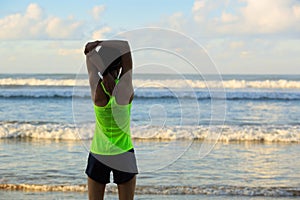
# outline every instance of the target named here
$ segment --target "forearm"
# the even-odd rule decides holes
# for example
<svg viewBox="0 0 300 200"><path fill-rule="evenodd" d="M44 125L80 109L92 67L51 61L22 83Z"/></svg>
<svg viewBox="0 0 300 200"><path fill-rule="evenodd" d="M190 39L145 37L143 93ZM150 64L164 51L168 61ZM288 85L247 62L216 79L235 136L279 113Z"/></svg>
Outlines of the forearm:
<svg viewBox="0 0 300 200"><path fill-rule="evenodd" d="M123 54L121 58L122 72L121 76L122 76L126 73L130 71L131 74L133 64L131 54L130 52L127 53Z"/></svg>
<svg viewBox="0 0 300 200"><path fill-rule="evenodd" d="M94 67L95 69L96 67L98 73L99 71L102 75L108 66L105 65L101 57L97 51L95 50L97 49L94 49L92 50L86 54L86 58L87 62L91 63Z"/></svg>
<svg viewBox="0 0 300 200"><path fill-rule="evenodd" d="M129 43L127 41L119 40L109 40L105 41L101 41L101 45L105 47L107 47L114 48L119 50L121 54L119 55L122 55L126 53L130 52L130 50Z"/></svg>
<svg viewBox="0 0 300 200"><path fill-rule="evenodd" d="M128 48L128 52L126 52L126 53L122 55L121 60L122 69L121 78L123 77L126 81L129 86L132 85L132 71L133 65L132 58L129 45L126 47ZM126 76L123 75L127 74L126 75Z"/></svg>
<svg viewBox="0 0 300 200"><path fill-rule="evenodd" d="M132 72L133 64L131 54L130 52L124 54L121 59L123 70L122 68L121 78L127 86L125 90L126 90L128 94L133 94L132 74Z"/></svg>
<svg viewBox="0 0 300 200"><path fill-rule="evenodd" d="M127 41L115 40L110 40L106 41L97 41L89 43L86 45L85 50L86 57L93 63L99 72L103 75L104 71L108 68L113 61L122 56L130 52L130 48L128 43ZM96 49L97 45L101 47L98 52Z"/></svg>
<svg viewBox="0 0 300 200"><path fill-rule="evenodd" d="M100 77L99 77L97 68L94 66L95 65L88 60L90 59L86 59L86 63L88 72L89 81L91 92L91 96L94 103L95 101L95 95L98 83L100 79Z"/></svg>
<svg viewBox="0 0 300 200"><path fill-rule="evenodd" d="M133 98L133 93L134 93L132 81L132 72L133 64L130 50L128 45L127 49L129 51L122 55L121 59L122 71L120 78L120 80L116 91L118 91L119 100L124 104L127 104L131 102Z"/></svg>

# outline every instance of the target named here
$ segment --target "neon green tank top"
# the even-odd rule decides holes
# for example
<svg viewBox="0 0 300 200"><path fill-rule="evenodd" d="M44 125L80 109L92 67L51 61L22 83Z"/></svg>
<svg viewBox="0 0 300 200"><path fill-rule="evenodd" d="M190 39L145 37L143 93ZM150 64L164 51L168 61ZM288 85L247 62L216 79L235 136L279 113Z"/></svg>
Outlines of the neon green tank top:
<svg viewBox="0 0 300 200"><path fill-rule="evenodd" d="M117 104L115 97L110 95L106 90L104 86L101 81L101 85L104 91L110 98L106 106L98 106L94 105L94 109L95 115L96 120L95 131L91 146L91 152L96 154L105 155L115 155L123 153L133 148L132 139L131 141L130 125L131 103L126 105L121 105ZM118 83L118 80L115 81Z"/></svg>

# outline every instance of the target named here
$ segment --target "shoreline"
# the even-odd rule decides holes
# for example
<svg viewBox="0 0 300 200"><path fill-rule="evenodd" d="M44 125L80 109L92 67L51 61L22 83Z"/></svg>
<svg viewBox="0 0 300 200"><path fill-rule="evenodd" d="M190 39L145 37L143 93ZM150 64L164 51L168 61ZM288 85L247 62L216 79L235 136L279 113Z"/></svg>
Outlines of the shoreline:
<svg viewBox="0 0 300 200"><path fill-rule="evenodd" d="M135 194L140 195L193 195L234 196L257 197L261 196L268 197L300 197L300 187L257 187L235 186L214 185L212 186L187 186L174 185L166 186L162 185L158 186L145 186L137 185ZM26 192L41 193L45 192L82 193L87 193L87 184L73 185L50 185L28 184L0 184L0 191L17 191ZM106 194L116 194L118 193L116 184L109 183L106 187Z"/></svg>
<svg viewBox="0 0 300 200"><path fill-rule="evenodd" d="M257 197L251 196L228 196L198 195L135 195L135 199L144 200L162 200L160 199L169 200L180 200L184 199L193 200L238 200L242 199L251 200L274 200L272 199L281 200L293 200L297 197L271 197L255 196ZM15 199L31 200L34 199L61 199L84 200L88 200L88 193L74 193L70 192L70 193L57 192L41 193L43 192L37 193L30 193L11 191L13 192L3 192L2 193L0 189L0 200ZM113 200L117 199L117 195L105 194L105 200Z"/></svg>
<svg viewBox="0 0 300 200"><path fill-rule="evenodd" d="M133 141L138 143L159 142L190 142L190 141L198 143L202 143L204 142L210 144L212 143L217 144L276 144L295 145L300 144L300 141L271 141L262 139L252 140L254 139L248 140L228 140L222 139L214 140L210 140L198 138L190 139L184 139L180 138L176 139L156 138L132 138ZM74 144L88 141L92 141L92 137L91 139L80 139L76 140L70 139L45 138L27 137L17 136L19 137L14 137L0 138L0 143L3 142L34 142L55 143L74 143Z"/></svg>

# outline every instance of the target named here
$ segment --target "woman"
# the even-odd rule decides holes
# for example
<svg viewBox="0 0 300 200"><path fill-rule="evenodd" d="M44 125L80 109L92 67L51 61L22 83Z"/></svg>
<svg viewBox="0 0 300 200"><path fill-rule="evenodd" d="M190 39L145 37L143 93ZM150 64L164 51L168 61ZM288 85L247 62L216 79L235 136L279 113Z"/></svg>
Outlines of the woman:
<svg viewBox="0 0 300 200"><path fill-rule="evenodd" d="M118 186L119 200L129 200L133 199L136 182L136 174L138 173L133 146L130 135L130 120L131 104L133 97L132 74L132 61L130 49L128 42L117 40L109 40L107 41L96 41L87 44L85 48L86 60L88 71L92 97L94 104L94 109L96 121L94 137L91 146L86 173L88 176L88 191L90 200L99 199L103 199L106 184L110 182L110 172L113 172L114 181Z"/></svg>

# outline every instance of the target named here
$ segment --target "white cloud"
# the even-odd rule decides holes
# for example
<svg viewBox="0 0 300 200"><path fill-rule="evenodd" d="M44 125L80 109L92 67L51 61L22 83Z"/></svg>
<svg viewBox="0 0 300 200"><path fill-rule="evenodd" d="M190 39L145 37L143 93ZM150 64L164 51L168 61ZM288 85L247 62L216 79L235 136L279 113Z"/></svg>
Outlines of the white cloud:
<svg viewBox="0 0 300 200"><path fill-rule="evenodd" d="M164 19L163 24L162 22L162 27L167 26L169 26L169 28L174 29L180 31L182 31L183 27L184 24L186 23L185 20L184 16L182 12L177 12L168 17Z"/></svg>
<svg viewBox="0 0 300 200"><path fill-rule="evenodd" d="M193 23L195 23L195 27L201 28L201 33L207 35L240 35L275 34L298 33L300 32L300 2L293 0L264 0L260 1L256 0L247 0L223 1L214 1L200 0L202 1L197 0L191 9L193 16Z"/></svg>
<svg viewBox="0 0 300 200"><path fill-rule="evenodd" d="M197 0L196 2L195 0L193 7L192 6L192 11L194 18L194 20L200 22L204 20L205 18L205 13L206 15L205 8L206 4L204 0Z"/></svg>
<svg viewBox="0 0 300 200"><path fill-rule="evenodd" d="M251 56L251 52L249 51L241 51L240 53L240 57L245 58L249 58Z"/></svg>
<svg viewBox="0 0 300 200"><path fill-rule="evenodd" d="M83 24L81 21L77 21L71 18L66 19L62 19L58 17L47 17L43 10L36 4L29 4L27 8L25 13L19 13L13 14L6 16L0 20L0 24L1 30L0 35L0 39L77 39L82 37L83 33Z"/></svg>
<svg viewBox="0 0 300 200"><path fill-rule="evenodd" d="M106 38L105 34L111 32L112 29L110 27L106 26L107 27L104 27L99 30L93 32L92 35L92 39L96 40L100 39L104 39Z"/></svg>
<svg viewBox="0 0 300 200"><path fill-rule="evenodd" d="M73 38L80 38L81 35L82 37L81 27L82 29L82 23L70 19L64 20L57 17L53 17L53 18L48 19L46 25L46 34L51 38L59 39L62 38L66 39Z"/></svg>
<svg viewBox="0 0 300 200"><path fill-rule="evenodd" d="M277 1L269 0L258 1L256 0L247 0L247 5L241 9L242 24L244 22L245 25L243 29L247 32L272 33L282 31L287 29L291 27L295 22L295 18L293 15L292 8L290 5L290 1L286 0L275 0Z"/></svg>
<svg viewBox="0 0 300 200"><path fill-rule="evenodd" d="M298 19L299 21L300 15L300 5L296 5L294 6L293 7L293 14L295 15L296 19Z"/></svg>
<svg viewBox="0 0 300 200"><path fill-rule="evenodd" d="M232 14L224 12L222 12L221 19L222 22L226 23L230 23L238 20L238 17Z"/></svg>
<svg viewBox="0 0 300 200"><path fill-rule="evenodd" d="M100 5L98 6L94 6L92 10L92 14L94 19L96 20L100 19L100 15L102 14L105 9L105 6L104 5Z"/></svg>
<svg viewBox="0 0 300 200"><path fill-rule="evenodd" d="M27 8L25 16L26 17L29 19L35 19L37 20L41 18L43 10L42 12L42 9L36 4L30 4Z"/></svg>
<svg viewBox="0 0 300 200"><path fill-rule="evenodd" d="M229 47L232 49L236 49L240 48L244 46L244 42L242 41L232 41L234 42L230 42Z"/></svg>
<svg viewBox="0 0 300 200"><path fill-rule="evenodd" d="M66 56L73 55L81 55L83 52L83 50L78 48L76 49L59 49L58 51L58 55Z"/></svg>
<svg viewBox="0 0 300 200"><path fill-rule="evenodd" d="M195 1L192 9L193 12L196 12L200 10L205 7L205 1L201 0L202 1L197 0L199 1Z"/></svg>

